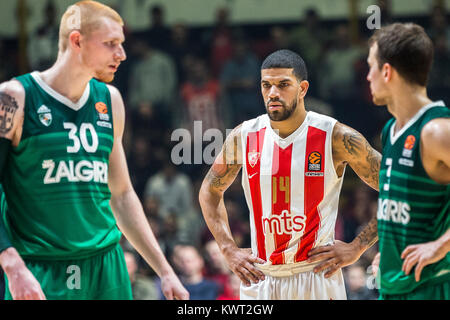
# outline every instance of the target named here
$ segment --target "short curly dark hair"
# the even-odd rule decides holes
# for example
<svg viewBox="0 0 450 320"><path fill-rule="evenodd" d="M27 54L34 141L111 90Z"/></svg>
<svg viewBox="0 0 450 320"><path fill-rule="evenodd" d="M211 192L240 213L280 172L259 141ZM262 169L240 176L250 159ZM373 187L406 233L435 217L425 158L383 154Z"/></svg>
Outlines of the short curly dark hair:
<svg viewBox="0 0 450 320"><path fill-rule="evenodd" d="M294 74L299 81L307 80L308 76L306 64L299 54L287 49L284 49L273 52L262 62L261 70L267 69L278 68L292 68Z"/></svg>

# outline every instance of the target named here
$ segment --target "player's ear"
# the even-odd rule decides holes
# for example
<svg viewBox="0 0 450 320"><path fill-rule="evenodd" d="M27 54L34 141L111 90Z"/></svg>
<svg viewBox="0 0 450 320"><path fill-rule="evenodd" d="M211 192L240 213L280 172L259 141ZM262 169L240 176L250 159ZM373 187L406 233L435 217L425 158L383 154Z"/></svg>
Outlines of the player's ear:
<svg viewBox="0 0 450 320"><path fill-rule="evenodd" d="M382 68L382 73L381 71L384 80L386 81L384 82L388 82L392 79L393 67L388 63L384 63L383 67Z"/></svg>
<svg viewBox="0 0 450 320"><path fill-rule="evenodd" d="M306 80L301 80L299 86L300 86L300 90L299 94L301 98L303 98L305 97L309 87L309 82Z"/></svg>
<svg viewBox="0 0 450 320"><path fill-rule="evenodd" d="M81 46L81 41L82 37L81 33L77 30L73 30L69 35L69 46L73 49L77 51L80 50Z"/></svg>

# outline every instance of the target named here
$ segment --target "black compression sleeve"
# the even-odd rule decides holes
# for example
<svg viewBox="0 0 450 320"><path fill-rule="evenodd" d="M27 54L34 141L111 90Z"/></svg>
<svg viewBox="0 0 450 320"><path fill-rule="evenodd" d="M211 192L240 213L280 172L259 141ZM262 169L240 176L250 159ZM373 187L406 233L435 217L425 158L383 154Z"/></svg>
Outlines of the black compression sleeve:
<svg viewBox="0 0 450 320"><path fill-rule="evenodd" d="M11 140L1 137L0 138L0 181L2 180L5 168L6 161L11 147Z"/></svg>
<svg viewBox="0 0 450 320"><path fill-rule="evenodd" d="M3 218L4 218L6 207L3 191L0 184L0 254L4 250L12 246L10 241L5 227ZM0 181L1 181L4 173L6 161L8 155L11 147L11 140L0 137Z"/></svg>

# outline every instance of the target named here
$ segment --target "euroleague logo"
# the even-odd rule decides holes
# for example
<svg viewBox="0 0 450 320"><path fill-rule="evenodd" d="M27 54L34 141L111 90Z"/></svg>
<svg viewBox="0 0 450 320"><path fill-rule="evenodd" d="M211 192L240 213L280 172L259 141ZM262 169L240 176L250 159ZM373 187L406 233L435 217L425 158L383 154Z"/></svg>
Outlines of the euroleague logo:
<svg viewBox="0 0 450 320"><path fill-rule="evenodd" d="M315 151L313 152L311 152L308 157L308 170L311 171L321 171L322 156L319 152Z"/></svg>
<svg viewBox="0 0 450 320"><path fill-rule="evenodd" d="M405 141L404 148L409 150L413 149L416 139L415 138L413 135L409 135L406 139Z"/></svg>
<svg viewBox="0 0 450 320"><path fill-rule="evenodd" d="M413 149L415 145L416 139L414 135L408 135L406 139L404 144L404 148L402 152L402 156L404 157L408 157L408 158L412 156Z"/></svg>
<svg viewBox="0 0 450 320"><path fill-rule="evenodd" d="M309 171L305 172L305 176L310 177L321 177L325 174L322 172L322 155L319 151L314 151L309 154L307 158L308 164L308 170Z"/></svg>
<svg viewBox="0 0 450 320"><path fill-rule="evenodd" d="M101 102L97 102L95 105L95 109L96 109L98 113L102 114L106 114L108 113L108 109L105 103Z"/></svg>

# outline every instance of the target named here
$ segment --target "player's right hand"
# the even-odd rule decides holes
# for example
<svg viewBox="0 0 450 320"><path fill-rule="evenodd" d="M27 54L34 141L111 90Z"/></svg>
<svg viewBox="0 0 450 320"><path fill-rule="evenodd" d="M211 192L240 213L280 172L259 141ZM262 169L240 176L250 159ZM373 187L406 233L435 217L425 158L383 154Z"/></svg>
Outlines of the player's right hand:
<svg viewBox="0 0 450 320"><path fill-rule="evenodd" d="M238 276L245 286L250 286L251 282L256 283L260 281L265 279L264 273L254 266L254 263L258 263L262 264L266 262L260 258L254 256L250 248L243 249L237 248L234 250L229 250L223 253L230 269Z"/></svg>
<svg viewBox="0 0 450 320"><path fill-rule="evenodd" d="M380 261L380 252L378 252L375 256L371 264L372 268L373 277L374 276L376 277L378 273Z"/></svg>
<svg viewBox="0 0 450 320"><path fill-rule="evenodd" d="M10 292L14 300L46 300L46 298L39 283L30 271L29 269L24 266L19 268L18 268L12 272L7 274Z"/></svg>

